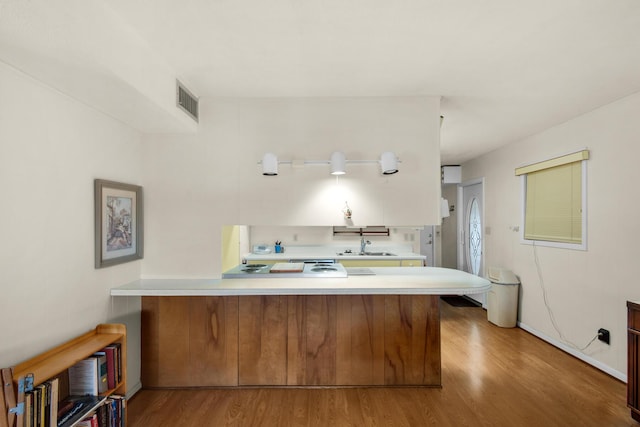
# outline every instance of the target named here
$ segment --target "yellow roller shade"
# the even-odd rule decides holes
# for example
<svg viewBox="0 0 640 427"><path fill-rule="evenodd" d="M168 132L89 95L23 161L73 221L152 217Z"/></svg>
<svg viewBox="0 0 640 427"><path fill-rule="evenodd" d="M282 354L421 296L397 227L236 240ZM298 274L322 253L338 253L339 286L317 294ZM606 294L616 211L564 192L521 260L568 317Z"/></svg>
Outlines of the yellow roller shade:
<svg viewBox="0 0 640 427"><path fill-rule="evenodd" d="M515 169L515 175L517 176L555 167L589 159L589 150L582 150L574 153L554 158Z"/></svg>
<svg viewBox="0 0 640 427"><path fill-rule="evenodd" d="M582 243L582 162L576 162L545 169L527 174L526 193L526 205L524 237L528 240L538 240L578 244Z"/></svg>

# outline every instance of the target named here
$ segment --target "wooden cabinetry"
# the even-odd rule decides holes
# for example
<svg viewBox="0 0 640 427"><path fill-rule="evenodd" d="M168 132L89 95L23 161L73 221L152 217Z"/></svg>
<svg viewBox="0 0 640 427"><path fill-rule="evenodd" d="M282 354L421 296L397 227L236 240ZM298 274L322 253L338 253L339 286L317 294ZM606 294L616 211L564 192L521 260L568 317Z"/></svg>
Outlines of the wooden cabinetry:
<svg viewBox="0 0 640 427"><path fill-rule="evenodd" d="M628 321L628 351L627 390L627 404L631 411L631 417L635 420L640 422L640 303L627 301Z"/></svg>
<svg viewBox="0 0 640 427"><path fill-rule="evenodd" d="M53 378L59 378L60 386L59 396L61 400L68 395L68 369L77 362L88 357L107 346L116 343L120 344L121 365L120 363L121 380L114 388L109 390L103 395L125 395L127 387L126 342L126 327L121 324L100 324L93 330L89 332L19 364L10 370L8 369L3 370L3 379L4 387L0 401L5 418L0 419L0 426L23 426L22 416L9 413L9 409L17 403L22 402L22 387L19 387L20 381L29 375L33 376L33 387Z"/></svg>
<svg viewBox="0 0 640 427"><path fill-rule="evenodd" d="M424 261L420 259L405 259L401 260L401 266L404 267L423 267L424 265Z"/></svg>
<svg viewBox="0 0 640 427"><path fill-rule="evenodd" d="M238 360L238 385L287 385L287 353L288 305L286 296L245 296L239 298L239 314L238 337L239 343Z"/></svg>
<svg viewBox="0 0 640 427"><path fill-rule="evenodd" d="M394 259L374 260L370 260L364 259L362 260L340 260L339 262L345 267L423 267L423 261L419 259Z"/></svg>
<svg viewBox="0 0 640 427"><path fill-rule="evenodd" d="M238 349L238 297L142 297L142 361L141 374L143 385L147 387L231 386L237 385Z"/></svg>
<svg viewBox="0 0 640 427"><path fill-rule="evenodd" d="M439 297L427 295L333 295L206 297L143 297L143 319L142 378L144 387L252 386L418 385L440 385L440 344ZM210 330L193 332L194 328Z"/></svg>
<svg viewBox="0 0 640 427"><path fill-rule="evenodd" d="M439 296L419 296L405 295L395 296L385 296L385 385L420 385L424 384L441 385L440 340Z"/></svg>

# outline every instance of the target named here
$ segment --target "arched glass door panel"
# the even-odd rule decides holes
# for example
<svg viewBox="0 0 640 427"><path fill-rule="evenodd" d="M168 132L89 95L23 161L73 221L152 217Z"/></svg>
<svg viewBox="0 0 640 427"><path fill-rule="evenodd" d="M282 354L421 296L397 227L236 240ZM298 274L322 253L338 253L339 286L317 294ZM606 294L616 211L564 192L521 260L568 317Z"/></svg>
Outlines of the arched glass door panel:
<svg viewBox="0 0 640 427"><path fill-rule="evenodd" d="M479 205L477 198L473 198L470 205L469 212L469 217L467 234L468 238L467 246L468 250L468 263L471 268L471 272L476 275L480 274L480 269L482 258L482 230L481 217Z"/></svg>

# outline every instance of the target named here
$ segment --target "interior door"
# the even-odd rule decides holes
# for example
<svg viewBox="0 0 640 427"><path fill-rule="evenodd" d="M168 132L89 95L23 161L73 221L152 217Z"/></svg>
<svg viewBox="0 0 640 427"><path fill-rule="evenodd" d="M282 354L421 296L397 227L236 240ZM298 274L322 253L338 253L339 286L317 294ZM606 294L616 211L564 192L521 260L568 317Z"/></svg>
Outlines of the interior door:
<svg viewBox="0 0 640 427"><path fill-rule="evenodd" d="M472 274L481 276L484 275L484 270L483 249L484 245L483 222L483 182L462 186L462 197L463 217L462 226L460 231L461 259L462 269ZM468 295L473 299L479 302L484 306L486 301L485 294Z"/></svg>
<svg viewBox="0 0 640 427"><path fill-rule="evenodd" d="M426 265L431 267L436 266L435 258L434 243L435 233L434 226L430 225L428 226L424 226L420 231L420 254L426 256Z"/></svg>

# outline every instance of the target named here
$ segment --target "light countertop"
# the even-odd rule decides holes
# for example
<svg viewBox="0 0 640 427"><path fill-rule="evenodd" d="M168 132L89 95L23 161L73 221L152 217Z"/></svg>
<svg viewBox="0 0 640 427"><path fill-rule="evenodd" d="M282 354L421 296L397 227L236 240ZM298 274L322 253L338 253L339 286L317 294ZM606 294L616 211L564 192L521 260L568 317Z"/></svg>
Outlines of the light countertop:
<svg viewBox="0 0 640 427"><path fill-rule="evenodd" d="M357 253L350 253L339 255L335 252L320 252L303 254L284 252L286 253L256 254L248 254L242 257L249 261L258 261L275 260L281 262L287 262L291 259L333 259L337 261L346 260L359 260L363 261L368 260L403 260L407 259L418 260L424 260L426 256L409 252L402 253L392 252L395 255L386 255L382 256L370 255L360 255Z"/></svg>
<svg viewBox="0 0 640 427"><path fill-rule="evenodd" d="M141 279L122 286L111 289L111 296L229 296L252 295L367 295L382 294L397 295L401 294L464 295L487 292L491 286L488 280L459 270L433 267L369 267L375 275L351 275L346 278L285 278L195 279Z"/></svg>
<svg viewBox="0 0 640 427"><path fill-rule="evenodd" d="M286 262L291 259L335 259L336 261L345 260L403 260L407 259L414 260L425 260L426 256L417 253L411 252L410 248L405 245L384 246L376 245L368 245L365 251L372 252L387 252L395 254L382 256L370 255L358 255L359 248L348 246L325 245L327 246L293 246L285 247L285 253L277 253L273 252L266 254L247 253L242 257L248 261L262 261L275 260L279 262ZM353 253L345 253L345 249L350 249Z"/></svg>

